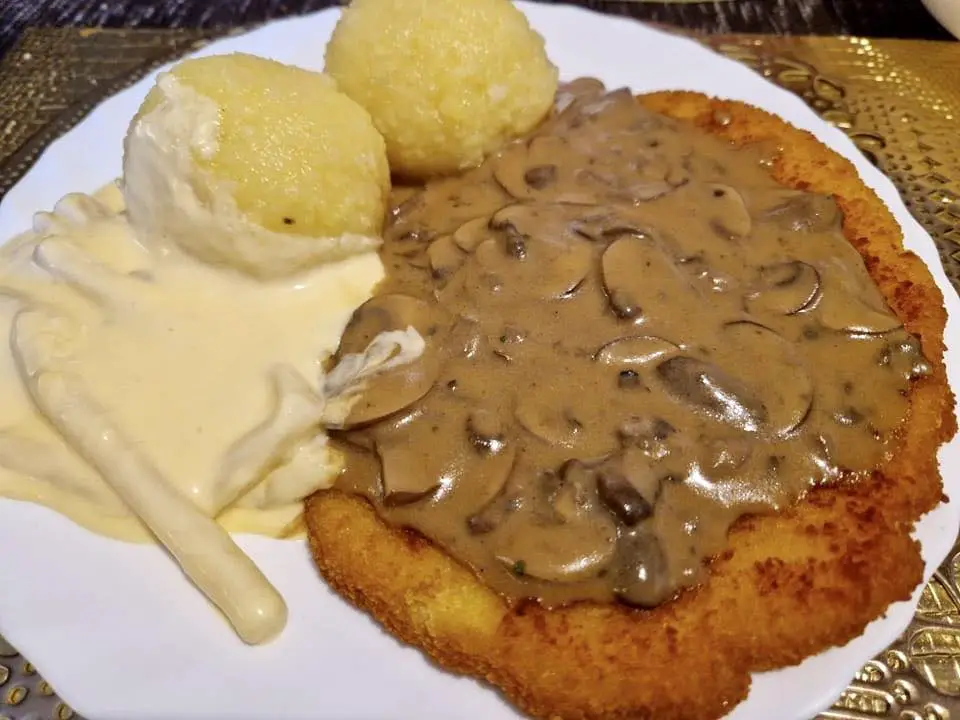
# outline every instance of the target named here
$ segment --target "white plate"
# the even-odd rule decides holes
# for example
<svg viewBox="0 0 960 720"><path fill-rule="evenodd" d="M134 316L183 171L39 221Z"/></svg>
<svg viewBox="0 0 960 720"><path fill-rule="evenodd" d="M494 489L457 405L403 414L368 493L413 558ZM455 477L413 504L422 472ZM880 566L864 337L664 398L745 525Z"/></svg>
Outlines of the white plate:
<svg viewBox="0 0 960 720"><path fill-rule="evenodd" d="M261 648L244 647L158 548L129 545L100 538L39 506L0 500L0 547L6 548L0 567L0 631L39 667L64 698L90 719L248 718L417 720L470 718L505 719L517 716L495 693L473 682L437 671L415 650L400 646L363 615L336 597L317 577L303 543L241 537L239 541L289 601L290 622L280 640ZM807 130L855 163L864 179L893 210L905 231L907 246L923 256L943 291L952 317L947 332L950 345L960 340L960 305L941 268L934 244L905 209L893 185L869 164L841 132L825 125L796 97L771 85L740 64L722 58L691 41L659 33L640 24L568 7L520 4L547 42L548 52L566 79L587 75L639 92L663 89L687 89L752 102ZM102 104L82 123L48 148L36 165L0 204L0 237L5 238L27 227L34 211L49 208L68 191L91 190L120 174L122 134L152 82L149 78ZM860 664L890 644L911 619L914 603L900 603L846 647L823 653L797 667L756 676L750 698L731 714L730 720L806 720L833 702ZM208 46L201 54L244 51L311 68L322 68L322 48L337 19L336 9L278 23ZM917 526L929 575L949 551L960 523L960 507L954 502L931 513ZM943 468L960 467L960 441L940 453ZM960 357L954 352L947 358L953 387L960 388ZM947 479L948 489L960 490L956 473Z"/></svg>
<svg viewBox="0 0 960 720"><path fill-rule="evenodd" d="M960 0L923 0L924 4L929 11L937 20L942 25L956 37L960 38Z"/></svg>

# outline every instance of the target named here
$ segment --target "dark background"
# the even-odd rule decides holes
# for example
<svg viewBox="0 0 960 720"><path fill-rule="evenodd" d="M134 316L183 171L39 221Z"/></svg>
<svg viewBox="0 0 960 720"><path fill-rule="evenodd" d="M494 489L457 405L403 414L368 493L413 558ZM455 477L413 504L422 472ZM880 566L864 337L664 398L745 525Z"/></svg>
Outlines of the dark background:
<svg viewBox="0 0 960 720"><path fill-rule="evenodd" d="M712 32L750 32L793 34L856 35L947 40L951 38L928 13L919 0L732 0L679 5L662 2L583 0L576 3L605 11ZM335 0L0 0L0 57L13 45L25 26L185 27L228 27L258 22L270 18L303 13L337 4Z"/></svg>

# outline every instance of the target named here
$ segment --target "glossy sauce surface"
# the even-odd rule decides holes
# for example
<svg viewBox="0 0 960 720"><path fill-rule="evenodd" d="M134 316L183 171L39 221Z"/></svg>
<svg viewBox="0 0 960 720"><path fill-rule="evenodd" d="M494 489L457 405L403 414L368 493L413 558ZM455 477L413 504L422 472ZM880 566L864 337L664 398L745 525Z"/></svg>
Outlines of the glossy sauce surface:
<svg viewBox="0 0 960 720"><path fill-rule="evenodd" d="M536 598L548 606L585 599L655 606L700 579L705 560L723 549L730 524L743 514L772 512L796 502L809 487L874 468L883 460L905 411L910 380L930 370L917 345L885 304L856 251L841 235L841 212L833 199L784 188L772 179L764 148L736 148L680 122L644 110L626 90L607 93L597 81L580 80L560 90L557 112L532 136L509 146L476 170L398 197L380 254L387 272L374 297L356 311L341 341L340 353L358 352L378 333L413 325L427 341L420 359L374 380L354 407L337 440L348 456L339 487L366 496L388 522L416 529L474 569L488 585L510 598Z"/></svg>

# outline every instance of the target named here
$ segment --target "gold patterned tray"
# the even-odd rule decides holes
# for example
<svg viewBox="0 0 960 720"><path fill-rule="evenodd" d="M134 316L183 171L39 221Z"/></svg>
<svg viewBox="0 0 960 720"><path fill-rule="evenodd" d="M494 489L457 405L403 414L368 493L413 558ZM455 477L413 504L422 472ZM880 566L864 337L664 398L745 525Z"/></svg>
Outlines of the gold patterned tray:
<svg viewBox="0 0 960 720"><path fill-rule="evenodd" d="M782 38L742 35L738 36L701 36L697 39L757 70L771 81L796 93L825 119L845 131L859 147L896 184L910 210L936 241L945 270L955 288L960 289L960 143L956 142L960 111L960 44L855 38ZM98 102L143 76L156 66L203 45L210 37L199 31L46 29L28 31L0 66L0 199L26 171L45 147L86 115ZM960 543L925 589L913 622L895 644L863 667L834 706L819 717L823 720L960 720ZM77 717L27 661L0 638L0 720L66 719Z"/></svg>

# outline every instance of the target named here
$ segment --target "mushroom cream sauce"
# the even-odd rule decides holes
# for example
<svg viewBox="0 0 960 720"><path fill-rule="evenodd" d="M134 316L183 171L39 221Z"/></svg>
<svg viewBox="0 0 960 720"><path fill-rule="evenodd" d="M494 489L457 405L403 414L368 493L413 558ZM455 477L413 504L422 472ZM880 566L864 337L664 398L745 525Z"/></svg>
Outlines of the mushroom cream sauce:
<svg viewBox="0 0 960 720"><path fill-rule="evenodd" d="M397 198L380 253L388 274L374 297L356 311L341 340L340 353L358 352L380 332L414 326L427 342L419 359L373 379L335 439L348 456L338 487L367 497L385 521L422 532L475 571L488 585L510 598L536 598L549 607L584 599L654 606L700 580L705 560L723 549L730 524L744 514L776 511L795 502L812 486L871 471L887 456L905 413L910 380L930 372L916 339L904 331L869 276L857 251L841 234L842 214L832 198L784 188L772 179L764 147L738 149L680 122L643 110L627 89L607 93L598 81L582 79L560 89L557 113L530 137L507 147L477 169Z"/></svg>

